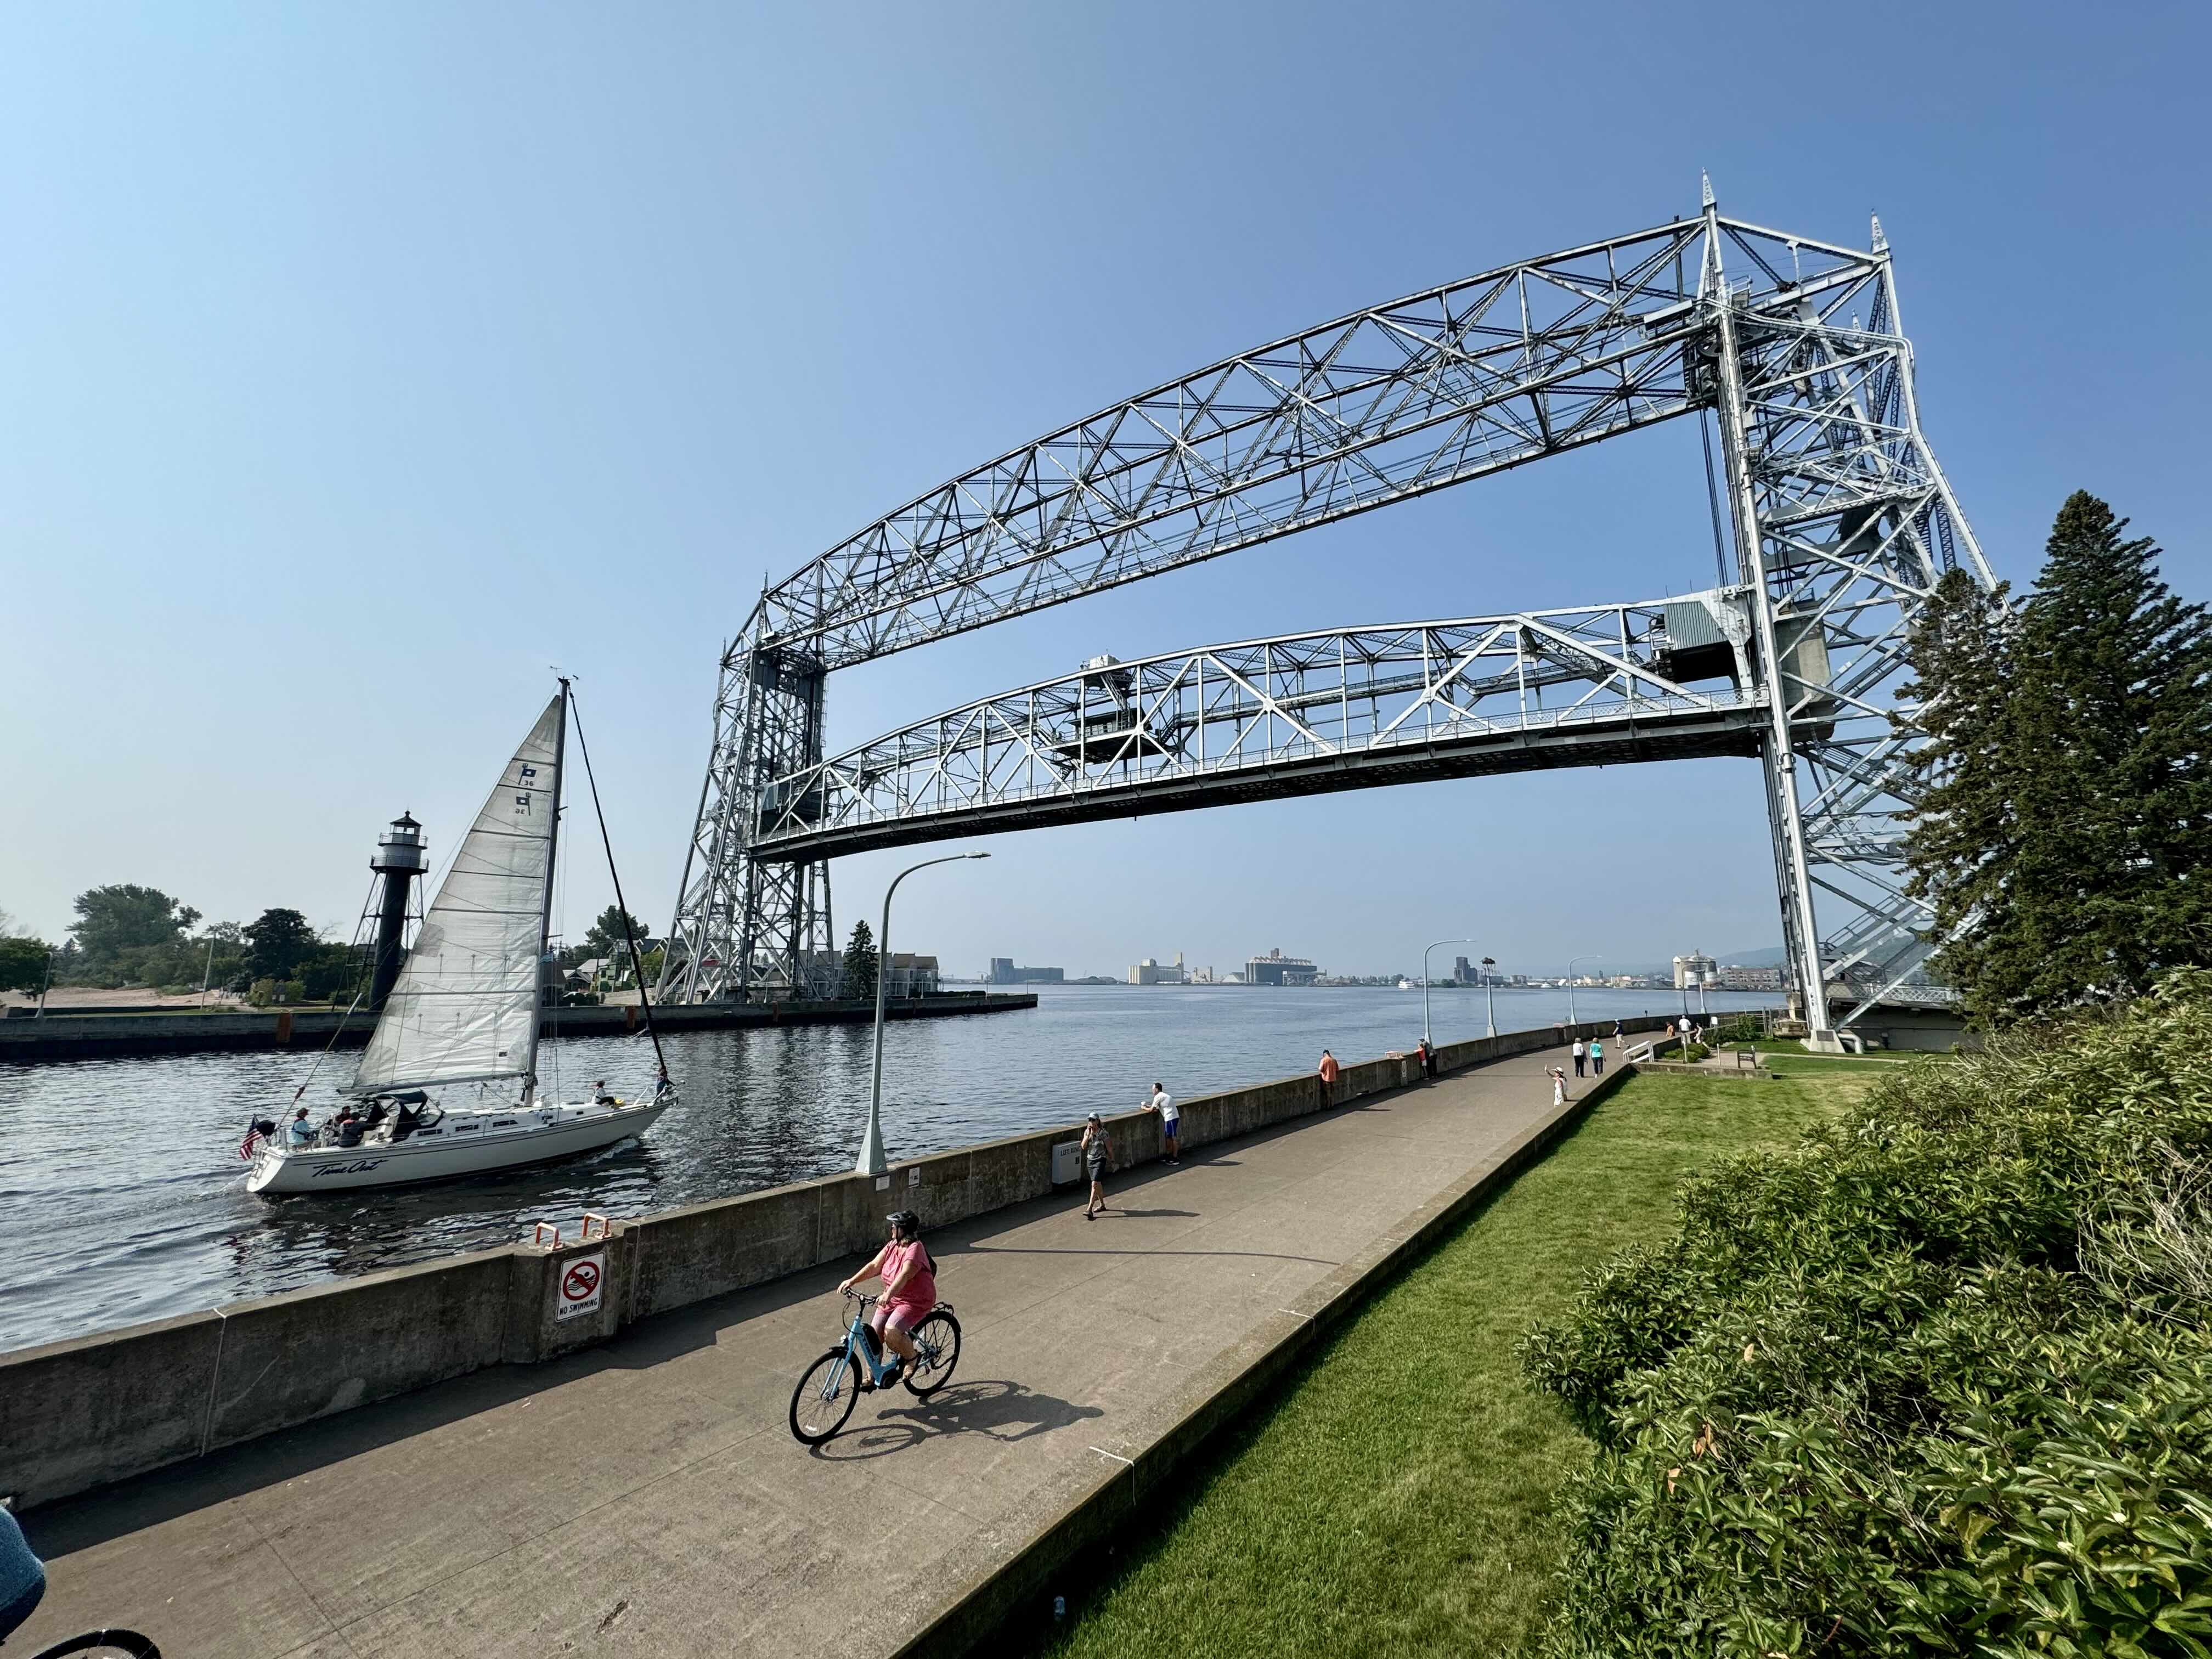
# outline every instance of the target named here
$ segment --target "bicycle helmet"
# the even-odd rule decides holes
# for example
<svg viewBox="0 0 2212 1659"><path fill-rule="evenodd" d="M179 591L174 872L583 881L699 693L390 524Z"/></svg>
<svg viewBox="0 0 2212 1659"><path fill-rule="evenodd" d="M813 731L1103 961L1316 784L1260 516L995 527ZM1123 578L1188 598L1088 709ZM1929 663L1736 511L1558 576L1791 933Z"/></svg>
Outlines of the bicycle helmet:
<svg viewBox="0 0 2212 1659"><path fill-rule="evenodd" d="M901 1210L887 1215L886 1219L896 1231L911 1237L917 1236L921 1229L921 1218L913 1210Z"/></svg>

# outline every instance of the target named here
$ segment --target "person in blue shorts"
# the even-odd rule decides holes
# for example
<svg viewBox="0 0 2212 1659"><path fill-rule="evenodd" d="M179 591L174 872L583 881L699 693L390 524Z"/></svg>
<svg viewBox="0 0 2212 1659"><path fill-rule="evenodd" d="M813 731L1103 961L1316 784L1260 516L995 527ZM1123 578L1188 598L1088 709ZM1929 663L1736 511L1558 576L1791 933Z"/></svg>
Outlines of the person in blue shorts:
<svg viewBox="0 0 2212 1659"><path fill-rule="evenodd" d="M42 1599L46 1587L46 1575L42 1563L29 1547L12 1512L0 1508L0 1642L26 1621Z"/></svg>

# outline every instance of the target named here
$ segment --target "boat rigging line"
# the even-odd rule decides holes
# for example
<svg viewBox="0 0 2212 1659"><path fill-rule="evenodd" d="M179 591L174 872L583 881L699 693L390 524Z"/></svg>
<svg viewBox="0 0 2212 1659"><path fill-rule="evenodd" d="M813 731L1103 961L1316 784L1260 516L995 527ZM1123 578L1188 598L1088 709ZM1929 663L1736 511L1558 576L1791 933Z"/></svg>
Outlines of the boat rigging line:
<svg viewBox="0 0 2212 1659"><path fill-rule="evenodd" d="M617 866L614 856L572 687L565 678L561 683L568 703L570 719L574 724L580 752L583 757L588 786L603 843L635 976L647 1034L653 1042L660 1078L667 1075L665 1058L652 1017L652 1006L629 911L621 887Z"/></svg>

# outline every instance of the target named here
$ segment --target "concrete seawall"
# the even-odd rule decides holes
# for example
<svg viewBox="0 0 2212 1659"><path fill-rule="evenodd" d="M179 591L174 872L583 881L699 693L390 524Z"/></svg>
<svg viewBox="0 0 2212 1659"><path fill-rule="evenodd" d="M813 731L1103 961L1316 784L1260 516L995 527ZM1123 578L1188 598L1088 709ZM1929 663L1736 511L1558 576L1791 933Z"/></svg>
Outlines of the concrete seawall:
<svg viewBox="0 0 2212 1659"><path fill-rule="evenodd" d="M0 1019L0 1063L127 1057L191 1052L363 1047L374 1022L361 1012L280 1009L236 1012L195 1012L71 1014ZM663 1032L873 1021L872 1002L839 1002L676 1005L653 1010L655 1022ZM1035 1008L1035 993L954 993L887 1005L890 1019L932 1018ZM643 1028L635 1005L548 1009L541 1018L541 1034L547 1037L626 1036Z"/></svg>
<svg viewBox="0 0 2212 1659"><path fill-rule="evenodd" d="M517 1244L0 1355L0 1490L29 1507L495 1364L537 1363L604 1340L630 1322L869 1250L880 1241L882 1212L894 1203L917 1208L934 1227L1044 1195L1053 1188L1053 1149L1079 1133L1069 1124L899 1164L886 1176L837 1176L616 1223L606 1237L550 1248ZM1323 1103L1310 1074L1192 1099L1182 1103L1183 1144L1195 1147L1312 1114ZM1415 1080L1419 1063L1407 1056L1346 1066L1331 1103L1340 1104ZM1444 1046L1439 1069L1449 1071L1559 1042L1563 1027ZM1140 1111L1110 1119L1123 1164L1146 1163L1159 1156L1158 1120ZM572 1269L590 1260L599 1305L573 1313L562 1291L583 1281ZM1573 1027L1577 1036L1610 1032L1609 1020ZM1624 1021L1629 1030L1659 1029L1663 1018Z"/></svg>

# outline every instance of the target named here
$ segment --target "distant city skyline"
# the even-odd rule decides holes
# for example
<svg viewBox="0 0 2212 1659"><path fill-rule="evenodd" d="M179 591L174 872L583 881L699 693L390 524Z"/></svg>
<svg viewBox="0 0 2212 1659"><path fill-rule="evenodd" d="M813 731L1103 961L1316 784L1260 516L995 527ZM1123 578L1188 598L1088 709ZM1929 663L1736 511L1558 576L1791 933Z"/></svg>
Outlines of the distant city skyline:
<svg viewBox="0 0 2212 1659"><path fill-rule="evenodd" d="M1613 963L1602 959L1579 962L1573 969L1576 977L1601 980L1612 975L1669 979L1679 974L1680 963L1692 955L1711 959L1718 970L1729 968L1764 969L1773 967L1783 957L1780 945L1725 952L1684 951L1671 958ZM1061 982L1086 978L1108 978L1127 983L1129 969L1078 963L1072 959L1038 966L1016 957L994 955L979 969L956 963L946 970L951 975L1009 985ZM1192 983L1225 983L1232 974L1242 974L1249 959L1265 953L1249 952L1229 961L1203 961L1188 951L1137 958L1138 966L1181 966L1189 974L1211 975ZM1559 978L1569 973L1566 963L1508 963L1501 958L1492 971L1502 977ZM1419 961L1409 966L1382 966L1339 970L1322 965L1324 977L1420 976ZM1432 982L1449 981L1460 963L1466 963L1474 974L1480 973L1479 959L1460 957L1452 968L1433 967ZM1002 966L1009 977L996 978Z"/></svg>

